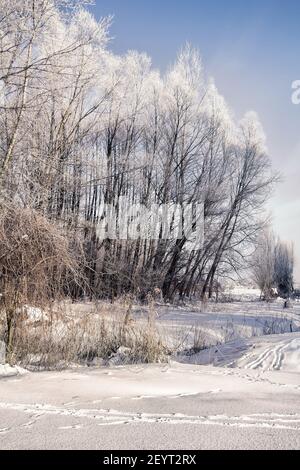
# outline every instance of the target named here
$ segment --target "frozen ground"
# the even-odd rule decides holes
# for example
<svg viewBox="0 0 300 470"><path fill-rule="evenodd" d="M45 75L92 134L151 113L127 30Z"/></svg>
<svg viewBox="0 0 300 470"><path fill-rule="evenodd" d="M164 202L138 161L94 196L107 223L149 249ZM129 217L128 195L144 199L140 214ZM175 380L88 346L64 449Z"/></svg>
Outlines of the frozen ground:
<svg viewBox="0 0 300 470"><path fill-rule="evenodd" d="M205 449L300 449L300 388L299 377L293 366L290 370L288 364L294 364L293 354L300 343L300 334L296 333L287 337L278 337L278 344L291 342L280 362L280 369L270 366L268 359L270 344L262 354L263 345L246 362L249 368L227 368L174 364L155 366L129 366L107 369L81 369L56 373L51 372L33 373L2 380L0 384L0 449ZM255 359L259 365L252 367Z"/></svg>
<svg viewBox="0 0 300 470"><path fill-rule="evenodd" d="M165 341L175 345L179 350L191 347L194 340L195 329L198 333L198 340L206 347L210 345L242 339L274 334L280 334L300 331L300 303L294 302L291 308L284 310L282 298L270 303L259 301L259 292L255 290L246 290L246 295L238 296L235 290L230 296L234 300L229 303L214 303L189 305L175 308L171 306L160 306L157 310L157 323ZM242 301L236 298L244 299Z"/></svg>
<svg viewBox="0 0 300 470"><path fill-rule="evenodd" d="M300 449L300 331L291 333L288 325L292 322L293 331L299 328L299 304L289 311L283 311L280 301L270 305L249 300L211 307L209 312L189 311L187 307L176 309L169 307L159 309L158 322L167 335L187 325L187 330L198 326L211 333L211 338L221 338L224 332L232 329L232 337L224 344L219 344L193 355L183 353L166 365L126 366L106 368L79 368L62 372L29 373L0 379L0 449L284 449ZM270 325L283 325L287 333L262 336L266 322ZM282 323L281 315L287 318L287 323ZM251 336L255 325L256 336Z"/></svg>

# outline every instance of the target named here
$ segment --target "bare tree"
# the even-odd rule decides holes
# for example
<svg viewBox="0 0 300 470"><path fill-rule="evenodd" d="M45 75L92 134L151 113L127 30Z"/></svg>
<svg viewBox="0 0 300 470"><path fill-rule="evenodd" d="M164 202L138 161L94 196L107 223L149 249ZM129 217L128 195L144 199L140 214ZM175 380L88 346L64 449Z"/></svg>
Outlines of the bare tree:
<svg viewBox="0 0 300 470"><path fill-rule="evenodd" d="M175 63L165 75L153 70L150 58L134 51L118 57L108 49L108 28L110 19L97 21L83 7L84 1L54 0L0 0L0 173L1 201L36 212L64 232L74 246L83 246L79 257L85 260L84 269L92 296L112 298L131 291L143 298L157 287L166 299L173 300L178 294L183 298L200 291L202 297L211 296L219 280L243 269L261 226L264 204L276 179L272 173L258 119L249 113L241 123L235 122L226 103L213 82L206 80L199 53L187 45L179 54ZM167 218L160 223L157 237L146 237L141 234L135 238L100 237L99 228L107 218L108 205L114 210L116 227L123 219L123 213L129 214L132 207L141 204L147 207L171 208ZM189 218L184 211L178 220L173 206L196 208L200 203L204 206L203 223L205 238L201 246L195 244L195 218L189 228L184 229L181 237L165 237L164 226L173 234ZM74 297L83 295L83 289L79 287L71 291ZM126 200L126 209L119 201Z"/></svg>
<svg viewBox="0 0 300 470"><path fill-rule="evenodd" d="M293 272L294 274L294 256L293 247L283 242L278 241L275 248L274 278L279 295L285 299L289 299L293 293L294 285Z"/></svg>
<svg viewBox="0 0 300 470"><path fill-rule="evenodd" d="M252 275L254 281L260 289L262 297L266 300L270 300L272 297L272 290L275 286L274 282L275 276L275 258L276 244L275 237L269 229L265 229L260 236L254 250L252 262Z"/></svg>

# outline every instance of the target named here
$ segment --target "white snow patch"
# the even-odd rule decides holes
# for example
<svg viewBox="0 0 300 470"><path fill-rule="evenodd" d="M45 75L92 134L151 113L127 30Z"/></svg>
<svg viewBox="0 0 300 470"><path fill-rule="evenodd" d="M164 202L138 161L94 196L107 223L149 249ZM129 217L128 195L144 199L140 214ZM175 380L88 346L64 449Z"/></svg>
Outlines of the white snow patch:
<svg viewBox="0 0 300 470"><path fill-rule="evenodd" d="M224 344L215 346L193 355L188 356L183 354L179 357L179 362L202 365L207 365L211 364L220 367L236 367L246 369L257 369L277 371L281 370L285 372L295 372L300 373L300 333L266 336L247 339L240 339Z"/></svg>
<svg viewBox="0 0 300 470"><path fill-rule="evenodd" d="M27 373L27 371L18 366L15 366L13 367L8 364L0 364L0 378L13 377L11 376L23 375Z"/></svg>
<svg viewBox="0 0 300 470"><path fill-rule="evenodd" d="M48 319L47 315L39 308L34 307L25 305L23 308L23 310L27 317L28 321L33 322L37 322L41 321L46 320Z"/></svg>

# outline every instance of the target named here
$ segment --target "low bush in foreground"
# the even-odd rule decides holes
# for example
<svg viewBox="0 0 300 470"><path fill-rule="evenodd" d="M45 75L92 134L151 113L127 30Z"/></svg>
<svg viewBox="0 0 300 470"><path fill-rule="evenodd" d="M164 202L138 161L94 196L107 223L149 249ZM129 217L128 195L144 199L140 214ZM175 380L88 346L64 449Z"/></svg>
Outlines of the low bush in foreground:
<svg viewBox="0 0 300 470"><path fill-rule="evenodd" d="M163 343L155 325L155 312L150 304L148 308L148 318L138 321L134 320L131 314L131 304L122 304L80 305L85 311L88 307L90 312L76 312L76 306L69 310L66 306L54 307L51 311L41 312L40 316L35 315L32 319L32 311L36 310L29 307L27 315L25 308L16 325L14 347L10 360L11 364L20 364L26 368L36 370L64 368L74 363L84 365L118 365L126 363L153 363L166 361L169 352Z"/></svg>

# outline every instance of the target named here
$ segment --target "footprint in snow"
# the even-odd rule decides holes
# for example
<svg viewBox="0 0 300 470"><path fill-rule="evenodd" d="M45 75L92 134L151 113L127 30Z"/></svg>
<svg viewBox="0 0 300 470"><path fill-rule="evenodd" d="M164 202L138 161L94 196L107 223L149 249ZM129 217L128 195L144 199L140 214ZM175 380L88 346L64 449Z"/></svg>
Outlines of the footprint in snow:
<svg viewBox="0 0 300 470"><path fill-rule="evenodd" d="M10 430L10 428L0 428L0 434L5 434L9 432Z"/></svg>
<svg viewBox="0 0 300 470"><path fill-rule="evenodd" d="M73 430L71 429L77 430L82 428L82 425L76 424L78 425L62 426L57 429L64 430Z"/></svg>

